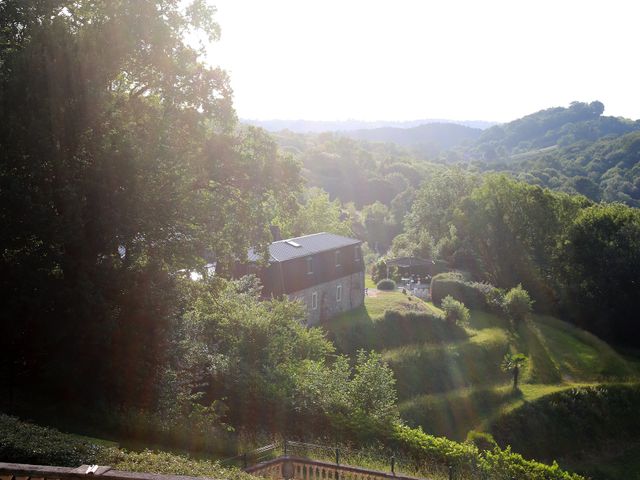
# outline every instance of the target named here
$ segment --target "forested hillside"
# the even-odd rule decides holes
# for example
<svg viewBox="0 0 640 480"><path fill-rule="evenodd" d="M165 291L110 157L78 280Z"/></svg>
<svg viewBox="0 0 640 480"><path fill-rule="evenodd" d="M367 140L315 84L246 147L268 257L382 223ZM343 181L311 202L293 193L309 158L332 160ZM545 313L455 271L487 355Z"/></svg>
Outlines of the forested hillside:
<svg viewBox="0 0 640 480"><path fill-rule="evenodd" d="M493 171L509 173L527 182L563 191L582 194L595 201L622 202L632 206L640 206L640 120L635 121L602 115L605 106L597 101L590 104L575 102L568 108L559 107L541 111L506 124L495 126L485 130L472 148L459 150L459 155L465 159L455 162L480 171Z"/></svg>
<svg viewBox="0 0 640 480"><path fill-rule="evenodd" d="M334 201L342 203L343 218L353 232L365 240L374 254L393 256L413 255L445 262L449 267L469 272L475 281L487 282L501 288L511 288L520 282L533 295L536 310L558 314L612 341L636 345L633 299L638 286L640 219L637 209L618 204L597 204L604 199L593 179L582 175L571 177L552 176L547 169L547 188L538 181L518 181L509 176L484 173L498 163L443 164L442 159L431 162L419 159L392 143L372 143L344 138L329 133L316 136L281 133L276 137L281 148L302 164L302 174L308 185L324 189ZM556 162L570 172L580 173L576 164L582 162L586 174L599 175L611 196L622 200L626 191L616 182L625 182L630 192L635 192L622 174L632 175L640 171L637 148L639 131L616 137L607 136L595 141L585 150L567 146L574 154ZM498 129L505 138L543 138L539 132L557 131L567 127L567 121L600 123L611 131L635 128L633 122L602 117L602 105L596 102L590 104L575 104L568 109L550 109L509 124L486 130L478 142L488 145L491 130ZM527 172L513 175L533 179L543 175L536 160L526 158L513 165ZM563 150L557 148L550 155L562 155ZM562 177L574 187L562 185ZM537 127L524 128L531 123Z"/></svg>
<svg viewBox="0 0 640 480"><path fill-rule="evenodd" d="M473 144L483 134L482 130L452 123L429 123L410 128L382 128L350 131L342 134L355 139L377 142L394 143L410 150L418 156L427 157L436 157L443 151L455 147Z"/></svg>

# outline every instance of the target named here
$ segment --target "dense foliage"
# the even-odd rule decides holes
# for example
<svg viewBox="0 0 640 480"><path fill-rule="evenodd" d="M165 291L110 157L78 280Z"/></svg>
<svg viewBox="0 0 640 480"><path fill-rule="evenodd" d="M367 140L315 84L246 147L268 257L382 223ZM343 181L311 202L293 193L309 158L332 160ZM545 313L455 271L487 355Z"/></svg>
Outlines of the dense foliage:
<svg viewBox="0 0 640 480"><path fill-rule="evenodd" d="M463 274L456 272L448 272L439 274L433 277L431 283L431 293L433 302L438 305L443 304L445 297L451 297L469 307L475 309L487 309L488 304L483 285L477 282L473 282L466 280Z"/></svg>
<svg viewBox="0 0 640 480"><path fill-rule="evenodd" d="M464 325L468 323L470 316L469 310L463 303L456 300L449 295L444 298L442 302L442 308L444 312L445 320L450 323Z"/></svg>
<svg viewBox="0 0 640 480"><path fill-rule="evenodd" d="M513 321L518 322L524 321L526 317L532 310L532 301L527 291L522 288L520 284L510 290L504 295L503 305L505 312Z"/></svg>
<svg viewBox="0 0 640 480"><path fill-rule="evenodd" d="M224 426L228 425L248 433L261 431L286 434L297 437L313 431L316 436L339 434L349 438L375 434L390 427L397 418L393 374L376 353L354 352L352 363L347 357L334 355L334 348L319 329L305 327L303 307L298 303L282 300L260 301L258 284L245 277L242 281L228 282L219 279L192 286L189 306L177 321L170 349L171 360L165 374L165 389L162 395L161 412L163 428L169 431L185 427L185 421L192 435L220 435Z"/></svg>
<svg viewBox="0 0 640 480"><path fill-rule="evenodd" d="M640 401L640 389L635 385L608 385L567 390L548 396L502 416L493 423L491 431L500 445L509 445L526 456L544 460L562 457L575 457L598 450L603 444L612 443L629 446L638 441L640 428L640 423L637 413L637 406ZM548 442L549 438L554 438L553 442Z"/></svg>
<svg viewBox="0 0 640 480"><path fill-rule="evenodd" d="M108 465L119 470L197 476L238 480L254 478L235 469L223 468L216 462L169 453L152 451L132 452L94 444L86 440L80 440L52 429L40 427L0 414L0 452L2 459L12 462L28 462L34 464L50 464L75 467L81 464L97 464ZM456 475L499 480L516 477L531 480L582 480L580 476L563 471L555 464L551 466L525 459L508 448L504 450L498 448L482 452L472 443L459 443L425 434L419 429L412 429L399 423L379 437L386 445L381 448L387 454L394 452L403 463L418 472L439 473L441 477L445 476L449 466L453 467Z"/></svg>
<svg viewBox="0 0 640 480"><path fill-rule="evenodd" d="M434 195L434 186L426 182L406 222L407 235L417 244L422 236L433 235L438 254L453 266L469 272L474 279L487 283L471 282L458 275L446 274L435 276L432 282L432 296L437 303L448 294L472 308L481 308L484 301L489 309L497 293L485 283L507 290L519 284L528 292L536 310L543 312L557 312L590 330L618 342L637 344L636 335L629 335L635 328L633 298L637 289L637 273L640 267L637 242L640 237L640 212L636 209L619 204L593 204L584 197L555 192L498 175L486 175L474 186L461 187L458 195L446 197ZM434 180L436 185L463 186L466 178L461 174L446 173Z"/></svg>
<svg viewBox="0 0 640 480"><path fill-rule="evenodd" d="M104 448L84 440L68 435L63 434L55 430L38 426L33 424L22 422L17 418L0 414L0 458L4 461L17 463L68 466L76 467L83 464L95 464L104 452Z"/></svg>
<svg viewBox="0 0 640 480"><path fill-rule="evenodd" d="M563 191L582 194L595 201L622 202L635 207L640 206L640 158L639 154L640 122L614 117L603 116L604 105L598 101L590 103L573 102L569 108L558 107L540 111L517 120L485 130L477 142L464 150L465 163L470 163L465 159L472 157L471 167L484 172L490 171L508 172L517 178L529 183ZM448 160L456 161L455 156L450 155Z"/></svg>
<svg viewBox="0 0 640 480"><path fill-rule="evenodd" d="M0 315L1 334L12 362L2 362L3 382L27 388L33 384L46 385L51 393L90 402L125 403L151 409L159 396L163 363L167 361L169 324L181 307L178 271L204 269L204 254L224 267L225 259L242 258L250 245L264 245L268 240L268 213L263 203L285 201L298 186L298 167L277 155L275 144L262 132L252 129L236 130L227 74L199 61L199 51L185 44L184 34L199 31L215 40L219 29L212 20L214 11L200 0L187 7L175 1L49 2L6 1L0 2L0 208L3 226L0 242L1 290L7 300Z"/></svg>
<svg viewBox="0 0 640 480"><path fill-rule="evenodd" d="M251 479L253 477L234 469L223 468L218 463L205 460L195 460L184 456L162 452L154 452L147 450L140 452L131 452L94 443L89 440L62 433L54 429L42 427L5 415L0 415L0 458L5 462L74 467L97 464L106 465L119 470L180 475L203 476L233 480Z"/></svg>

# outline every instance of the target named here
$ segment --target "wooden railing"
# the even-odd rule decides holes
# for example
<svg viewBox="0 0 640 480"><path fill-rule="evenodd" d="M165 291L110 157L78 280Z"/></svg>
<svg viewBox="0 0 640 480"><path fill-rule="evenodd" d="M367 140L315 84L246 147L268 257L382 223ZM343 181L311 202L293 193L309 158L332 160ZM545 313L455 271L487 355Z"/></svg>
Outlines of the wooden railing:
<svg viewBox="0 0 640 480"><path fill-rule="evenodd" d="M247 473L273 480L386 480L390 479L403 480L417 480L413 477L408 477L391 473L332 463L291 456L285 456L257 464L246 469Z"/></svg>

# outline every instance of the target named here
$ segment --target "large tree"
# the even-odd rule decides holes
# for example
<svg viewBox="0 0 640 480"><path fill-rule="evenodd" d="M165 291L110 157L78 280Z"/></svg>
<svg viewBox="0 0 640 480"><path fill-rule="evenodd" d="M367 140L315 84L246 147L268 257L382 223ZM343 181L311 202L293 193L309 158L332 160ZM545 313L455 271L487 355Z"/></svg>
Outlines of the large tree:
<svg viewBox="0 0 640 480"><path fill-rule="evenodd" d="M637 301L640 285L640 210L619 204L599 204L583 210L569 227L565 238L563 251L564 263L564 279L568 305L582 325L602 335L615 338L619 342L637 345Z"/></svg>
<svg viewBox="0 0 640 480"><path fill-rule="evenodd" d="M0 217L2 221L0 269L3 296L8 299L1 312L2 337L10 348L4 354L15 361L5 369L12 381L45 379L58 391L91 393L146 405L152 401L165 351L166 330L180 303L175 272L201 268L205 251L222 265L226 259L243 256L249 246L267 244L268 210L264 201L280 201L299 185L298 166L278 157L275 145L260 130L237 128L228 75L201 62L202 51L186 43L187 34L199 31L213 41L219 36L213 8L199 0L187 3L176 0L40 1L1 0L0 7Z"/></svg>

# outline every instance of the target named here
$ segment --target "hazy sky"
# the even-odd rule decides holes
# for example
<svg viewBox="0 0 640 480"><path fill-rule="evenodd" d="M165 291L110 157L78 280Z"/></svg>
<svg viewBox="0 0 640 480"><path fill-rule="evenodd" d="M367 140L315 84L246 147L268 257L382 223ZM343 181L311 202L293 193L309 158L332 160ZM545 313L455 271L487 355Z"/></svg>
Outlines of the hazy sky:
<svg viewBox="0 0 640 480"><path fill-rule="evenodd" d="M507 121L543 108L568 105L572 101L603 101L606 114L640 119L640 27L640 1L498 0L413 0L209 0L218 7L217 17L222 29L222 40L210 47L209 60L230 72L235 95L235 106L240 117L257 119L366 120L409 120L425 118L473 119Z"/></svg>

